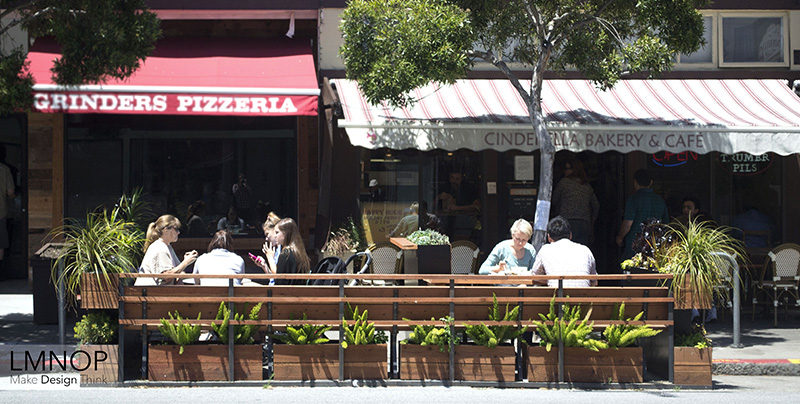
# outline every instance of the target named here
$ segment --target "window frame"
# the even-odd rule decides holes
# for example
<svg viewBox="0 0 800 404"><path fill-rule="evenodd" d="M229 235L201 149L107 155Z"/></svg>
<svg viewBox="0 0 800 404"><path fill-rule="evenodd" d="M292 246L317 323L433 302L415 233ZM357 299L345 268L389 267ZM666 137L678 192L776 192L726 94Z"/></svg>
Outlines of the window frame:
<svg viewBox="0 0 800 404"><path fill-rule="evenodd" d="M719 22L717 25L717 54L720 68L762 67L790 67L790 55L789 16L787 12L720 12L716 15ZM723 18L775 18L777 17L781 18L781 29L784 60L781 62L724 62L724 29Z"/></svg>
<svg viewBox="0 0 800 404"><path fill-rule="evenodd" d="M718 47L719 43L718 36L718 25L717 13L709 12L701 12L703 19L707 18L711 18L711 43L705 46L711 46L711 62L701 62L697 63L685 62L681 62L681 53L676 53L676 61L675 65L676 69L684 69L688 70L695 69L714 69L718 67Z"/></svg>

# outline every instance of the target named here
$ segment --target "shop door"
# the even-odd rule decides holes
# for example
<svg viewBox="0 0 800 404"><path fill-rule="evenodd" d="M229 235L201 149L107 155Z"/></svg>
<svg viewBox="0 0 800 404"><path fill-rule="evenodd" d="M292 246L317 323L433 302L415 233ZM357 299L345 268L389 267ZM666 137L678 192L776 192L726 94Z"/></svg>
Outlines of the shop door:
<svg viewBox="0 0 800 404"><path fill-rule="evenodd" d="M0 118L0 163L5 164L10 170L14 183L14 198L7 198L7 214L5 224L8 235L9 243L4 253L4 258L0 263L0 279L26 279L28 275L27 265L28 249L27 195L25 191L27 190L27 152L26 132L27 122L25 115L15 115L13 116Z"/></svg>

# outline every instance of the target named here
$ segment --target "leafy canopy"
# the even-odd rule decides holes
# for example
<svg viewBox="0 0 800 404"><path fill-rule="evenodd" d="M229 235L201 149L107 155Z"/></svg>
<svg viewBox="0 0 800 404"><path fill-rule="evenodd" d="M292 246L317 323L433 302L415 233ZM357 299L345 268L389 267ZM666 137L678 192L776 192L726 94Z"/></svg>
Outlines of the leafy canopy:
<svg viewBox="0 0 800 404"><path fill-rule="evenodd" d="M54 82L64 85L103 82L109 78L125 79L140 67L140 62L153 51L155 42L161 34L159 22L155 14L148 10L144 0L0 0L0 18L0 35L5 34L9 28L18 26L26 29L31 37L51 36L61 47L62 56L56 60L52 71ZM0 114L28 109L32 102L31 89L33 80L25 65L26 54L20 47L0 56Z"/></svg>

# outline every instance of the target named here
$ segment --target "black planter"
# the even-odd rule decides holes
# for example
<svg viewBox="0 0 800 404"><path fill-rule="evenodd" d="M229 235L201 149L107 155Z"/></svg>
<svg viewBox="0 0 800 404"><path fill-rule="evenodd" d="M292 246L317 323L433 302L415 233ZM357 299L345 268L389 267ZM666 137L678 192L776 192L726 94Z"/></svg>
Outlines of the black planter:
<svg viewBox="0 0 800 404"><path fill-rule="evenodd" d="M450 274L451 270L451 249L450 245L418 245L416 250L404 250L404 273L409 274Z"/></svg>
<svg viewBox="0 0 800 404"><path fill-rule="evenodd" d="M51 271L52 259L35 256L31 258L32 274L32 282L33 304L34 313L33 318L35 324L54 324L58 323L58 301L56 291L51 279Z"/></svg>

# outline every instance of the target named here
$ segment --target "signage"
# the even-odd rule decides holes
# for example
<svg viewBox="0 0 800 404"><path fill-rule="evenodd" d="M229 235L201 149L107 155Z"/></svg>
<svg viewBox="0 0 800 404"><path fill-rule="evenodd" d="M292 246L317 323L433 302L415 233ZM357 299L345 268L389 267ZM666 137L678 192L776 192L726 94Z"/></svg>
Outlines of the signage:
<svg viewBox="0 0 800 404"><path fill-rule="evenodd" d="M734 175L741 176L754 175L762 173L770 167L772 163L772 161L768 153L766 153L759 155L753 155L748 153L740 152L741 153L727 154L720 154L720 164L728 170Z"/></svg>
<svg viewBox="0 0 800 404"><path fill-rule="evenodd" d="M656 166L663 167L674 167L683 165L691 161L697 161L699 156L697 153L688 151L679 153L673 153L666 151L663 152L655 153L651 156L651 160Z"/></svg>
<svg viewBox="0 0 800 404"><path fill-rule="evenodd" d="M303 115L310 107L316 112L317 97L297 95L217 95L158 93L59 92L34 92L34 109L40 112L87 113L144 114L196 115L255 115L259 116L290 115Z"/></svg>

